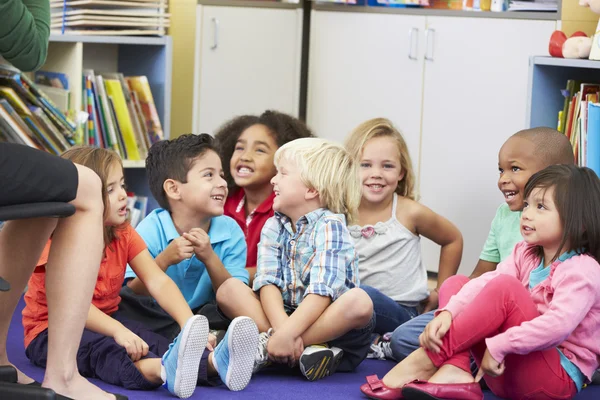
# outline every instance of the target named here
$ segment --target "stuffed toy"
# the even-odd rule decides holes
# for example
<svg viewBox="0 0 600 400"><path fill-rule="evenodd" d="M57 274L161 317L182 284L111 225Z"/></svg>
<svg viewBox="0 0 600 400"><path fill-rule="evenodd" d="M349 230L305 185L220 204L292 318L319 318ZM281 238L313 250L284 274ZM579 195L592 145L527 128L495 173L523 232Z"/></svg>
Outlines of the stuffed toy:
<svg viewBox="0 0 600 400"><path fill-rule="evenodd" d="M549 51L550 55L554 57L567 58L580 58L587 59L589 57L593 42L594 37L588 37L585 33L580 31L576 32L568 38L562 31L554 31L550 38ZM589 7L595 14L600 14L600 0L580 0L579 4L585 7Z"/></svg>

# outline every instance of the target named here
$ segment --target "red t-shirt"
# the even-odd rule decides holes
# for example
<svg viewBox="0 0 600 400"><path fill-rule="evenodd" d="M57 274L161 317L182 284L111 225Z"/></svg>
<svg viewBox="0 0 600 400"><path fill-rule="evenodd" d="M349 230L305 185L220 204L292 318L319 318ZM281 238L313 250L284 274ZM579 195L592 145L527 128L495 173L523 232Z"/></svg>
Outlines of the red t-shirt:
<svg viewBox="0 0 600 400"><path fill-rule="evenodd" d="M101 262L92 300L92 304L105 313L109 315L116 311L121 300L119 293L123 284L127 264L146 248L145 242L128 223L125 227L117 230L117 237L106 250L106 255ZM22 313L26 348L39 333L48 328L48 313L45 284L45 266L48 259L51 243L50 239L44 249L40 259L28 283L28 289L24 298L26 305Z"/></svg>
<svg viewBox="0 0 600 400"><path fill-rule="evenodd" d="M260 240L261 231L266 221L274 215L273 206L273 201L275 196L274 192L248 216L246 216L245 207L245 191L240 187L227 198L224 208L224 214L232 218L236 221L243 231L246 239L247 247L247 260L246 267L255 267L257 263L257 247Z"/></svg>

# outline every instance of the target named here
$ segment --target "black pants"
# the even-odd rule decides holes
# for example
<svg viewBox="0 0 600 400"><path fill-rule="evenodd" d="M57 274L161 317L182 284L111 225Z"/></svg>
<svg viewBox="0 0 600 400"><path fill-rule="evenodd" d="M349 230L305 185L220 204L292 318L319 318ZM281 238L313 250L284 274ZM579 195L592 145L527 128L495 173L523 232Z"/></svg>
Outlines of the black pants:
<svg viewBox="0 0 600 400"><path fill-rule="evenodd" d="M140 322L150 330L172 340L179 334L180 328L177 322L150 296L136 295L129 287L125 286L120 291L121 301L119 305L119 312L128 319ZM192 310L194 314L204 315L208 320L211 329L226 330L229 325L230 321L221 314L217 309L216 304L209 303Z"/></svg>
<svg viewBox="0 0 600 400"><path fill-rule="evenodd" d="M77 365L82 376L99 379L105 382L132 390L148 390L156 388L161 385L147 381L129 357L124 347L118 345L112 337L105 336L87 329L84 329L77 355ZM149 330L139 323L125 319L121 312L116 311L111 317L117 320L147 343L149 347L149 352L144 358L161 358L167 350L172 341ZM45 368L47 363L48 343L48 331L44 330L29 345L26 349L26 355L33 364ZM207 375L209 351L205 349L199 366L197 385L215 386L215 379L209 379Z"/></svg>

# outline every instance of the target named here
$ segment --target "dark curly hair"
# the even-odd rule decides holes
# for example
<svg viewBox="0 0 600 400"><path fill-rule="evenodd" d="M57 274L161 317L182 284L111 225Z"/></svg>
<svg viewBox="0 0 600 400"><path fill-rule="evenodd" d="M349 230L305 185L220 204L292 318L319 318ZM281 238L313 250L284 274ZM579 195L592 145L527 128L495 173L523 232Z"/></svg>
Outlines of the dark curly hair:
<svg viewBox="0 0 600 400"><path fill-rule="evenodd" d="M247 128L258 124L266 126L277 143L279 148L286 143L299 138L312 137L314 136L304 122L290 115L276 111L271 110L267 110L261 116L246 115L239 116L229 121L219 128L215 136L217 150L222 161L224 173L230 192L237 187L231 174L229 164L235 149L235 146L240 136Z"/></svg>
<svg viewBox="0 0 600 400"><path fill-rule="evenodd" d="M161 207L170 211L168 199L163 188L164 182L168 179L173 179L183 183L187 183L187 175L194 162L208 151L216 151L214 144L214 139L209 135L204 133L199 135L189 134L185 134L171 140L162 140L152 145L148 152L146 163L146 170L150 189L154 197Z"/></svg>

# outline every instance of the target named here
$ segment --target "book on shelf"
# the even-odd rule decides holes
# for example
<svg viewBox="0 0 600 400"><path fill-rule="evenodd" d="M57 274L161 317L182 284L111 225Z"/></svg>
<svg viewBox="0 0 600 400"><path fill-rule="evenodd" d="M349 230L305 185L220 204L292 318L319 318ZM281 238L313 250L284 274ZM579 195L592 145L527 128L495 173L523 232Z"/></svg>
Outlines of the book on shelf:
<svg viewBox="0 0 600 400"><path fill-rule="evenodd" d="M51 29L53 33L64 34L109 35L164 35L170 24L170 14L166 13L167 5L167 0L128 0L124 1L114 0L50 0L51 12Z"/></svg>
<svg viewBox="0 0 600 400"><path fill-rule="evenodd" d="M50 98L43 90L46 86L33 83L17 69L9 66L0 66L0 141L23 144L58 155L76 144L92 145L111 149L118 153L122 159L137 160L144 160L150 146L163 138L162 128L147 78L143 76L126 77L119 73L96 73L92 70L84 70L82 76L82 103L75 108L85 111L85 121L78 126L73 123Z"/></svg>
<svg viewBox="0 0 600 400"><path fill-rule="evenodd" d="M559 111L558 126L558 130L564 133L570 141L573 148L574 158L578 165L582 166L586 166L592 169L600 176L600 83L583 83L572 80L568 80L566 89L561 91L565 98L564 109Z"/></svg>
<svg viewBox="0 0 600 400"><path fill-rule="evenodd" d="M138 224L146 215L148 210L148 197L146 196L137 195L131 192L128 192L127 204L128 216L131 225L135 228Z"/></svg>

